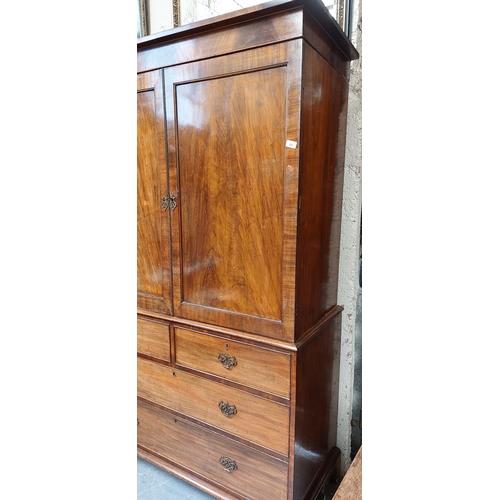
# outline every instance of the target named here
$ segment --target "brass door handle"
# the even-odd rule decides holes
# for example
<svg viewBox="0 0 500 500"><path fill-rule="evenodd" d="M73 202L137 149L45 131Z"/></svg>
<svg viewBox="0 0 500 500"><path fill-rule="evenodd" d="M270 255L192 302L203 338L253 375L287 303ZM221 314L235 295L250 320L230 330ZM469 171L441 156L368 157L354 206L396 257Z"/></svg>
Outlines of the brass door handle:
<svg viewBox="0 0 500 500"><path fill-rule="evenodd" d="M173 210L177 207L176 201L176 197L173 195L169 195L168 197L163 195L162 200L162 209L165 210L169 207L172 211Z"/></svg>

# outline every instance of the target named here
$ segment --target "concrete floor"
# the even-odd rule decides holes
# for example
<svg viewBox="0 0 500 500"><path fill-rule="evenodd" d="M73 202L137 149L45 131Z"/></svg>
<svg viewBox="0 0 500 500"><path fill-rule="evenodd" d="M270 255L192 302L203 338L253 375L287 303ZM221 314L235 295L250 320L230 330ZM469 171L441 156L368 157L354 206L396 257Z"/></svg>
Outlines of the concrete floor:
<svg viewBox="0 0 500 500"><path fill-rule="evenodd" d="M185 482L142 459L138 457L137 462L137 496L138 500L216 500L212 496L205 493L191 485Z"/></svg>
<svg viewBox="0 0 500 500"><path fill-rule="evenodd" d="M137 496L138 500L216 500L215 498L201 491L187 483L162 470L142 459L137 458ZM326 500L331 500L336 489L335 483L329 483L325 489L326 496Z"/></svg>

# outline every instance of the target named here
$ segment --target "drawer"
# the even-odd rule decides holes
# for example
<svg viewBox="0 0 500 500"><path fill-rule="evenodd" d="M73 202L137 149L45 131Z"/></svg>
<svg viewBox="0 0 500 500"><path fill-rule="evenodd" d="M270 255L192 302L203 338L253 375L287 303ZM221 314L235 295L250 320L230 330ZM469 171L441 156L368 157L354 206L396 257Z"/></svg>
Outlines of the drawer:
<svg viewBox="0 0 500 500"><path fill-rule="evenodd" d="M149 403L138 401L138 423L137 430L138 444L141 448L155 453L174 463L193 471L205 478L252 500L286 500L288 466L286 462L281 461L196 425L175 417ZM221 457L226 458L225 465L221 464ZM226 471L225 466L230 472Z"/></svg>
<svg viewBox="0 0 500 500"><path fill-rule="evenodd" d="M256 444L278 452L286 456L288 455L289 426L289 407L204 378L186 373L142 358L138 358L138 395L178 412L214 426Z"/></svg>
<svg viewBox="0 0 500 500"><path fill-rule="evenodd" d="M176 358L176 364L218 376L244 385L290 399L290 355L273 351L267 349L192 331L180 328L175 328Z"/></svg>
<svg viewBox="0 0 500 500"><path fill-rule="evenodd" d="M155 357L164 360L169 361L171 360L170 349L170 344L169 325L148 320L142 319L137 319L137 351L140 353Z"/></svg>

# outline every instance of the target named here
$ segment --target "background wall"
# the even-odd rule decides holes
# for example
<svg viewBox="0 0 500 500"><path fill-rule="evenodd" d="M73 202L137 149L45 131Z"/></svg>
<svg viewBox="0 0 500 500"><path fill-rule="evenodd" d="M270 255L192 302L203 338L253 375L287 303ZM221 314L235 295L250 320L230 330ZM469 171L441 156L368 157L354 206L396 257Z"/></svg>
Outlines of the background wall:
<svg viewBox="0 0 500 500"><path fill-rule="evenodd" d="M239 9L262 3L262 0L181 0L180 6L181 12L181 24L185 24L215 16L221 14L234 11Z"/></svg>
<svg viewBox="0 0 500 500"><path fill-rule="evenodd" d="M344 194L342 222L338 303L344 306L342 333L338 433L338 445L341 451L341 469L345 473L351 461L351 442L353 427L359 430L361 401L360 365L361 361L361 302L360 263L361 248L360 241L362 194L362 158L361 153L362 131L362 16L362 0L354 0L352 7L352 42L360 54L360 58L351 63L350 88L349 94L344 181ZM359 431L355 443L359 444Z"/></svg>
<svg viewBox="0 0 500 500"><path fill-rule="evenodd" d="M262 3L262 0L182 0L179 2L180 8L180 24L183 25L233 11ZM149 34L152 34L174 28L173 19L173 15L172 0L147 0L147 4L149 23Z"/></svg>

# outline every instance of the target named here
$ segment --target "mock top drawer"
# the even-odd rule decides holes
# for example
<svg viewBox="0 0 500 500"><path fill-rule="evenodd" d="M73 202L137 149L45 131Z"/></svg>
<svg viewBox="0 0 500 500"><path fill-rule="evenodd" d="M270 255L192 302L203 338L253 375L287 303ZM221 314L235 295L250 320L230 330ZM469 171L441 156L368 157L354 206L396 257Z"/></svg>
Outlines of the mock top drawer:
<svg viewBox="0 0 500 500"><path fill-rule="evenodd" d="M170 350L170 342L169 325L148 320L142 319L137 319L137 351L139 353L155 357L163 360L170 361L171 357Z"/></svg>
<svg viewBox="0 0 500 500"><path fill-rule="evenodd" d="M290 399L290 355L251 345L247 345L242 342L232 340L175 327L176 364L205 373L211 374L266 392Z"/></svg>

